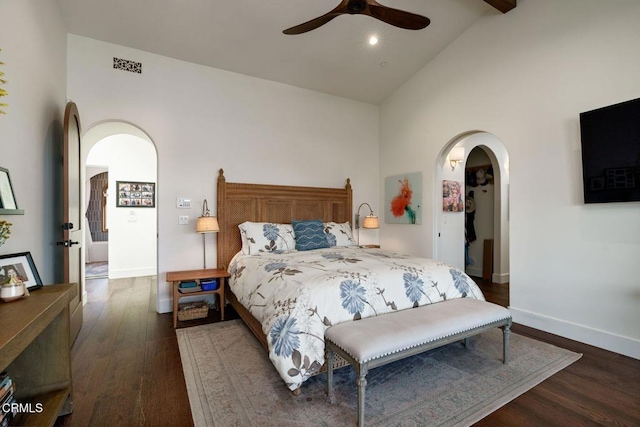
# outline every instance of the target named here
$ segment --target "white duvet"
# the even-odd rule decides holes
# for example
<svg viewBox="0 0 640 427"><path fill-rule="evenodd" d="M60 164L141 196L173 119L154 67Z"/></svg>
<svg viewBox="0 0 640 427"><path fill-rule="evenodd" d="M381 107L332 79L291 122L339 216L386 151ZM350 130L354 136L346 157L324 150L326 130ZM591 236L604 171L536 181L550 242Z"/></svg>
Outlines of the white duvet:
<svg viewBox="0 0 640 427"><path fill-rule="evenodd" d="M419 258L377 249L363 249L356 247L335 247L308 251L293 251L282 253L263 253L255 255L236 255L230 265L230 288L239 300L261 323L267 337L270 359L291 391L298 388L305 380L316 373L324 363L324 333L327 328L336 324L455 298L468 297L484 300L482 293L473 280L458 268L431 259Z"/></svg>

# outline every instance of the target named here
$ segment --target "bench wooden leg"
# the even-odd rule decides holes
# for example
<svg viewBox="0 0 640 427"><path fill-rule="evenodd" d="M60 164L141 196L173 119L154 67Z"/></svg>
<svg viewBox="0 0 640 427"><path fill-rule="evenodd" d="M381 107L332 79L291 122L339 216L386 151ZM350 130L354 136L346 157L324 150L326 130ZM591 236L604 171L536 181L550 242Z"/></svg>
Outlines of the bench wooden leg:
<svg viewBox="0 0 640 427"><path fill-rule="evenodd" d="M510 329L511 323L506 324L503 328L502 326L503 332L503 363L506 364L509 362L510 352Z"/></svg>
<svg viewBox="0 0 640 427"><path fill-rule="evenodd" d="M327 366L327 394L331 403L333 403L333 372L334 356L334 352L327 346L325 346L325 355Z"/></svg>
<svg viewBox="0 0 640 427"><path fill-rule="evenodd" d="M466 337L463 342L465 348L468 349L470 345L470 337Z"/></svg>
<svg viewBox="0 0 640 427"><path fill-rule="evenodd" d="M367 382L366 377L368 372L368 368L366 364L361 364L358 370L359 371L357 380L358 392L358 427L364 427L365 399L365 390Z"/></svg>

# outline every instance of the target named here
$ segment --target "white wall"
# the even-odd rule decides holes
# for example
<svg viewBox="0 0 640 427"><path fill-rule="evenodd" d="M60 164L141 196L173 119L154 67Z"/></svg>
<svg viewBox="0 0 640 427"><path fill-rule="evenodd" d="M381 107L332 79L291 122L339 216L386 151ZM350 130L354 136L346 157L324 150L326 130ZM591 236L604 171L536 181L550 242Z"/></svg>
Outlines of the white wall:
<svg viewBox="0 0 640 427"><path fill-rule="evenodd" d="M157 158L154 146L149 142L137 136L121 134L103 138L95 144L89 153L86 161L88 165L107 165L109 171L107 206L107 224L109 231L109 279L155 275L157 271L157 208L140 207L120 208L116 207L117 191L116 181L157 182ZM89 239L85 235L85 242Z"/></svg>
<svg viewBox="0 0 640 427"><path fill-rule="evenodd" d="M504 15L487 14L401 88L381 106L381 181L386 176L404 171L422 169L425 177L425 200L430 200L434 185L430 169L442 148L456 135L478 129L492 133L506 145L510 159L510 220L511 308L515 321L635 357L640 357L640 272L638 261L640 250L640 203L622 203L585 206L582 201L579 113L622 101L640 97L640 28L637 24L640 2L633 0L602 1L598 0L520 0L517 8ZM422 255L431 255L434 222L426 218L420 228L402 229L383 225L380 234L383 247L389 242L406 242L405 246ZM425 209L425 216L434 215Z"/></svg>
<svg viewBox="0 0 640 427"><path fill-rule="evenodd" d="M70 35L68 39L68 95L78 106L85 129L106 120L120 120L134 124L147 133L155 143L158 155L158 232L159 312L170 311L170 293L164 278L167 271L202 268L202 237L195 232L195 220L201 213L203 199L207 199L213 213L216 208L216 179L219 169L224 168L227 181L332 187L342 187L350 177L354 191L354 207L365 201L378 205L378 107L268 81L189 63L81 37ZM113 56L142 62L142 75L112 69ZM207 266L216 265L215 239L207 238ZM193 208L184 210L176 208L177 197L191 198ZM189 226L178 224L178 215L190 215ZM377 239L377 233L366 233L369 238ZM362 243L367 243L363 232Z"/></svg>
<svg viewBox="0 0 640 427"><path fill-rule="evenodd" d="M464 270L464 224L465 216L464 212L452 212L443 210L443 201L444 193L443 184L444 180L460 183L461 192L464 193L464 160L452 171L449 159L450 150L445 150L447 158L442 164L437 166L440 172L435 181L438 186L433 197L423 198L425 205L424 211L429 217L435 210L435 236L433 257ZM410 249L399 246L396 250L421 253L423 247ZM464 148L466 157L469 151L463 140L454 145ZM430 183L434 182L433 176L435 172L431 171L425 179ZM433 199L433 208L428 204ZM402 241L394 244L402 246ZM421 246L427 242L419 242ZM393 229L388 232L394 233Z"/></svg>
<svg viewBox="0 0 640 427"><path fill-rule="evenodd" d="M6 75L2 78L9 82L1 87L8 91L8 95L1 98L0 102L7 103L6 115L0 115L0 166L8 168L19 208L25 211L24 216L0 216L13 224L11 237L0 249L0 255L30 251L44 284L58 283L62 281L62 249L54 244L61 239L62 207L60 198L62 170L60 159L62 142L62 122L64 114L66 90L66 30L55 2L32 0L11 1L1 0L0 5L0 62L5 63L0 68Z"/></svg>

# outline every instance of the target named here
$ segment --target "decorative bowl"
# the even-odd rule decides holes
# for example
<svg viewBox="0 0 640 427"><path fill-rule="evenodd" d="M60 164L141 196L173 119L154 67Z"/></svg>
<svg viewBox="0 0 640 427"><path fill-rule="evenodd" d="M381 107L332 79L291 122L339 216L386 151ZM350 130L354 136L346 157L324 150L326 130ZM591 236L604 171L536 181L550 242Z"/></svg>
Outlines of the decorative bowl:
<svg viewBox="0 0 640 427"><path fill-rule="evenodd" d="M17 284L12 284L8 283L0 286L0 297L3 301L8 302L16 300L24 297L24 284L21 283Z"/></svg>

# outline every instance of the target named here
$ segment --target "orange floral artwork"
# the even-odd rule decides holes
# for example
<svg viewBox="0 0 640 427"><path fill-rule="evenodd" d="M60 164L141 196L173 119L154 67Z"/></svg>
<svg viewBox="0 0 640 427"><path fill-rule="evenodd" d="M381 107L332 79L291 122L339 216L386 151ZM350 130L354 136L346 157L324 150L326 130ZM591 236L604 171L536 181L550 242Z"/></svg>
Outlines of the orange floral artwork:
<svg viewBox="0 0 640 427"><path fill-rule="evenodd" d="M385 217L387 223L394 223L420 224L420 206L422 177L420 173L411 173L413 174L400 175L387 178L385 184L385 190L388 208Z"/></svg>

